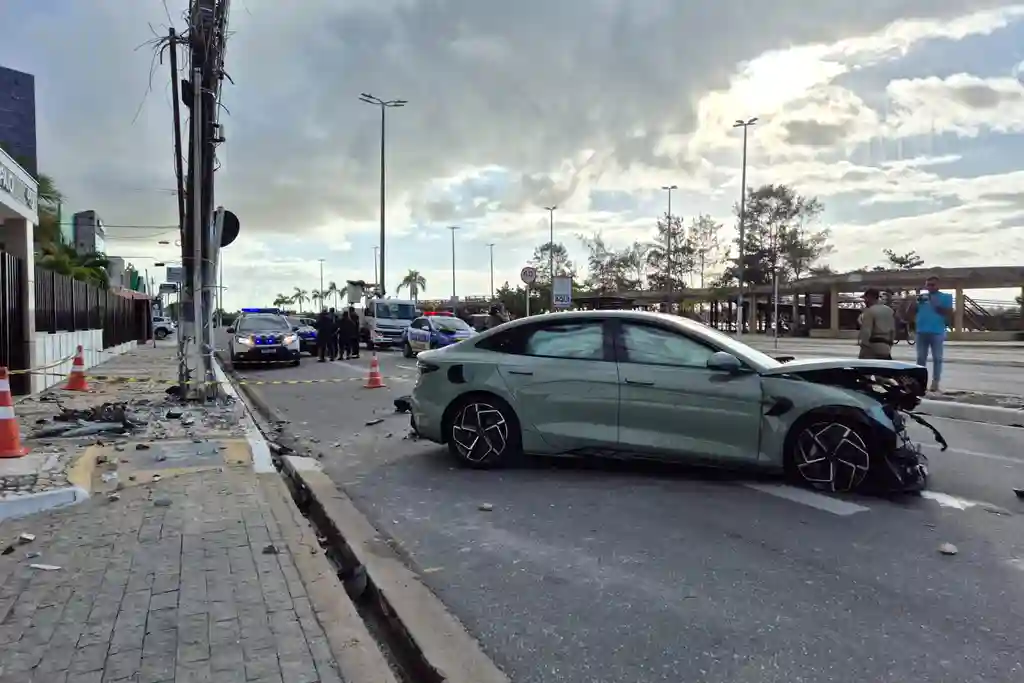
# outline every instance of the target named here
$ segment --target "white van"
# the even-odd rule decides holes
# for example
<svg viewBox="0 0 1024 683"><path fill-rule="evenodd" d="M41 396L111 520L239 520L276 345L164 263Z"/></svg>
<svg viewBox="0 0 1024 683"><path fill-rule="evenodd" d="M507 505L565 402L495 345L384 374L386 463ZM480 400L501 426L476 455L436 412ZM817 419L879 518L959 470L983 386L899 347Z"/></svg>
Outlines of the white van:
<svg viewBox="0 0 1024 683"><path fill-rule="evenodd" d="M367 299L360 315L360 337L367 349L397 347L403 344L403 333L410 323L420 315L416 302L412 300L387 298L389 299Z"/></svg>

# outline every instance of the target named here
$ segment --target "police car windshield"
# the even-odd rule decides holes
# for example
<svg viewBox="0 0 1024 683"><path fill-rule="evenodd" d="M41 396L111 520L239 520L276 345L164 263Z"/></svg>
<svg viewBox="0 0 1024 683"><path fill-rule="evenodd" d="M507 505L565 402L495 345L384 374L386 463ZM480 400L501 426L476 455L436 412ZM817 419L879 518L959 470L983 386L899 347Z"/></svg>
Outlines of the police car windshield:
<svg viewBox="0 0 1024 683"><path fill-rule="evenodd" d="M297 326L305 326L305 323L301 319L293 317L287 317L286 319L290 325L294 327Z"/></svg>
<svg viewBox="0 0 1024 683"><path fill-rule="evenodd" d="M375 304L375 317L379 319L413 320L419 316L419 315L414 305L401 303L389 302L379 302Z"/></svg>
<svg viewBox="0 0 1024 683"><path fill-rule="evenodd" d="M446 331L455 331L472 329L466 322L461 319L455 317L439 316L433 316L432 318L435 325L440 329Z"/></svg>
<svg viewBox="0 0 1024 683"><path fill-rule="evenodd" d="M247 314L241 318L236 328L237 332L263 332L290 331L291 327L288 322L284 317L278 315L264 314Z"/></svg>

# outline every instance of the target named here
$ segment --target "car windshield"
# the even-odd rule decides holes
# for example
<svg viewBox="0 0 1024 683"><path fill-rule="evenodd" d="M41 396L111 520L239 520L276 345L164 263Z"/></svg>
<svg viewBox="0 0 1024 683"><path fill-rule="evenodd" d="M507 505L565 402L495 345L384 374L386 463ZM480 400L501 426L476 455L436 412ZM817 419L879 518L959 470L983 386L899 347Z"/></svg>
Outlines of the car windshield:
<svg viewBox="0 0 1024 683"><path fill-rule="evenodd" d="M375 317L379 319L412 320L419 317L416 307L412 304L392 302L378 302L375 306Z"/></svg>
<svg viewBox="0 0 1024 683"><path fill-rule="evenodd" d="M469 325L461 319L453 317L433 317L433 321L435 325L439 330L447 332L454 332L468 330L472 328Z"/></svg>
<svg viewBox="0 0 1024 683"><path fill-rule="evenodd" d="M290 325L294 327L298 327L305 326L305 323L301 319L293 317L287 317L286 319Z"/></svg>
<svg viewBox="0 0 1024 683"><path fill-rule="evenodd" d="M268 314L264 315L246 315L237 323L236 332L263 332L290 331L291 329L287 319L281 316Z"/></svg>

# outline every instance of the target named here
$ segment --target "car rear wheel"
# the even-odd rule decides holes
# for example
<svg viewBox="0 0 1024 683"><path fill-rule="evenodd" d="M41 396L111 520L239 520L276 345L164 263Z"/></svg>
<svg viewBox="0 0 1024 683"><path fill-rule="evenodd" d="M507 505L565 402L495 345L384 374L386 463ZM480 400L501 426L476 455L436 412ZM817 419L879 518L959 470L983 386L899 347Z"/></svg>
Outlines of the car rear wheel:
<svg viewBox="0 0 1024 683"><path fill-rule="evenodd" d="M872 439L867 427L845 416L830 416L820 415L796 425L794 436L787 440L786 471L789 478L798 484L829 492L848 492L857 489L869 474L871 462L870 447Z"/></svg>
<svg viewBox="0 0 1024 683"><path fill-rule="evenodd" d="M480 469L494 468L506 464L517 456L521 449L521 436L517 418L509 405L495 396L485 395L473 395L461 400L454 409L448 424L447 442L450 452L465 466Z"/></svg>
<svg viewBox="0 0 1024 683"><path fill-rule="evenodd" d="M158 328L155 332L156 339L161 340L165 339L168 335L168 331L164 328Z"/></svg>

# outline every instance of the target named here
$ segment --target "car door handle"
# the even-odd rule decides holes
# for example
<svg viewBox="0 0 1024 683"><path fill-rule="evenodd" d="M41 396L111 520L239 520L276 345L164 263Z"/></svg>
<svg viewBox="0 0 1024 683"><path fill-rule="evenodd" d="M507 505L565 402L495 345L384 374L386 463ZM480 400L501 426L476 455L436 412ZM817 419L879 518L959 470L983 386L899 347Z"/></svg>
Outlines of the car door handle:
<svg viewBox="0 0 1024 683"><path fill-rule="evenodd" d="M509 374L514 375L532 376L534 374L532 371L520 370L508 370Z"/></svg>
<svg viewBox="0 0 1024 683"><path fill-rule="evenodd" d="M653 386L655 383L652 381L646 381L632 380L626 377L625 382L630 385L649 386Z"/></svg>

